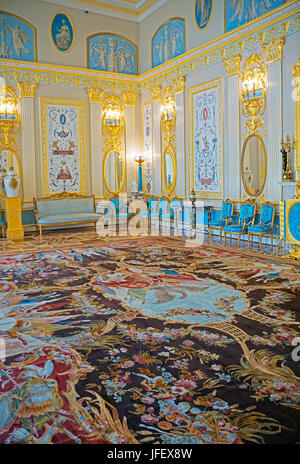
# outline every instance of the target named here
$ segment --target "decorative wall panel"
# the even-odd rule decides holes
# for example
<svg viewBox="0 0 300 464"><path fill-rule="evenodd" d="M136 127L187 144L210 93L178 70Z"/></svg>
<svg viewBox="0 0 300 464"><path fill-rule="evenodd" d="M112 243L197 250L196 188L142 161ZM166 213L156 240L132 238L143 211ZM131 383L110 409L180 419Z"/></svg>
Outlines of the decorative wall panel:
<svg viewBox="0 0 300 464"><path fill-rule="evenodd" d="M160 65L180 55L185 52L185 23L184 19L178 18L173 18L161 26L158 30L154 36L152 40L152 66L155 67Z"/></svg>
<svg viewBox="0 0 300 464"><path fill-rule="evenodd" d="M223 195L223 108L222 79L216 79L216 80L203 84L188 89L189 144L189 169L190 189L194 188L198 198L207 198L222 199Z"/></svg>
<svg viewBox="0 0 300 464"><path fill-rule="evenodd" d="M267 13L284 4L284 0L226 0L226 30L229 31L241 26Z"/></svg>
<svg viewBox="0 0 300 464"><path fill-rule="evenodd" d="M152 103L148 103L143 105L143 125L144 123L143 132L144 136L143 137L143 146L145 158L144 167L144 189L146 194L151 194L153 189L153 144L152 142L153 138L152 115Z"/></svg>
<svg viewBox="0 0 300 464"><path fill-rule="evenodd" d="M78 193L85 194L87 190L86 167L86 144L85 135L86 131L85 122L85 102L81 100L57 99L47 98L42 97L40 101L41 127L42 167L42 174L43 196L63 192Z"/></svg>
<svg viewBox="0 0 300 464"><path fill-rule="evenodd" d="M88 68L96 70L117 73L136 75L137 73L137 47L130 41L120 36L104 33L97 33L87 38L88 44Z"/></svg>
<svg viewBox="0 0 300 464"><path fill-rule="evenodd" d="M196 0L195 3L195 20L198 27L201 30L205 29L208 25L210 21L212 13L213 5L213 0Z"/></svg>
<svg viewBox="0 0 300 464"><path fill-rule="evenodd" d="M36 29L29 23L23 19L6 12L0 11L0 58L12 59L26 61L36 61Z"/></svg>

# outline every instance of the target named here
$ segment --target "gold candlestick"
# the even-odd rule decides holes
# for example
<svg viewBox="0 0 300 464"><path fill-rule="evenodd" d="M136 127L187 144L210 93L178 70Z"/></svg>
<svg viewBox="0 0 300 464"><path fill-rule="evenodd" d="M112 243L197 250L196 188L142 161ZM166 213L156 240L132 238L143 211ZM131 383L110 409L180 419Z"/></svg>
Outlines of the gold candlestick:
<svg viewBox="0 0 300 464"><path fill-rule="evenodd" d="M293 148L294 150L295 144L295 139L292 143L289 135L287 135L286 139L286 143L283 138L281 141L281 146L282 150L281 151L284 157L286 156L286 163L285 168L283 165L282 174L282 181L285 182L292 182L293 180L293 174L290 168L290 153Z"/></svg>

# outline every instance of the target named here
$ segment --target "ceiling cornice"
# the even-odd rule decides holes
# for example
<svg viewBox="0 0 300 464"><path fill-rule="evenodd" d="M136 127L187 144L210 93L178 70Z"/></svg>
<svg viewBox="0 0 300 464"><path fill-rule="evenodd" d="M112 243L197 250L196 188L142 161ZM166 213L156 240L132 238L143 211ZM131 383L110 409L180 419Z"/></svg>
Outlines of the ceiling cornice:
<svg viewBox="0 0 300 464"><path fill-rule="evenodd" d="M41 0L41 1L77 9L90 13L94 13L102 15L106 15L126 20L130 20L136 22L140 22L150 14L168 1L169 0Z"/></svg>

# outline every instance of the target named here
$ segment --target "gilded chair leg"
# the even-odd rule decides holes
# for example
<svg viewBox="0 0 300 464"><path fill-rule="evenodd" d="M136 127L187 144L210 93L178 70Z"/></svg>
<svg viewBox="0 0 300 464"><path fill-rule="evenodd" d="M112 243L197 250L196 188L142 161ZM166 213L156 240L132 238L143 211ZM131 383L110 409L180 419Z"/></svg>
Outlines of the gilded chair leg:
<svg viewBox="0 0 300 464"><path fill-rule="evenodd" d="M41 240L42 238L42 226L39 226L40 238Z"/></svg>
<svg viewBox="0 0 300 464"><path fill-rule="evenodd" d="M211 235L212 231L211 233L211 227L209 227L209 242L211 242Z"/></svg>
<svg viewBox="0 0 300 464"><path fill-rule="evenodd" d="M224 247L226 244L226 233L224 230Z"/></svg>
<svg viewBox="0 0 300 464"><path fill-rule="evenodd" d="M220 241L220 245L222 242L222 229L220 229L219 237Z"/></svg>
<svg viewBox="0 0 300 464"><path fill-rule="evenodd" d="M238 247L240 247L240 235L238 235Z"/></svg>
<svg viewBox="0 0 300 464"><path fill-rule="evenodd" d="M250 237L251 239L249 232L248 235L248 249L250 245Z"/></svg>
<svg viewBox="0 0 300 464"><path fill-rule="evenodd" d="M262 245L262 235L260 235L259 242L259 248L261 251Z"/></svg>

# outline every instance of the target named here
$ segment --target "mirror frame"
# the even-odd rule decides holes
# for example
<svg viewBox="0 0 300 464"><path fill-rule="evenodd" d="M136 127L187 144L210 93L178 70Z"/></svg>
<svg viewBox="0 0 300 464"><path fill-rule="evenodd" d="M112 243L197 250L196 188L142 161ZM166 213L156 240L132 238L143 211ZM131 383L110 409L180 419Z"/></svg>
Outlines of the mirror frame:
<svg viewBox="0 0 300 464"><path fill-rule="evenodd" d="M175 191L177 180L177 164L176 157L174 149L172 145L168 145L165 149L163 153L162 162L162 176L164 188L165 192L169 194ZM168 187L166 183L165 168L165 158L168 153L171 157L172 161L174 170L174 178L172 183L170 187Z"/></svg>
<svg viewBox="0 0 300 464"><path fill-rule="evenodd" d="M104 159L103 172L103 174L105 185L108 191L112 194L117 194L121 192L124 186L125 180L125 161L123 155L117 150L115 149L108 151ZM118 190L112 190L109 185L108 180L106 176L106 167L108 159L111 153L112 153L114 152L118 153L121 157L122 165L123 170L122 175L120 186Z"/></svg>
<svg viewBox="0 0 300 464"><path fill-rule="evenodd" d="M243 145L241 161L241 171L243 186L246 193L251 197L255 198L261 195L264 189L266 181L267 175L267 159L265 146L264 142L262 138L259 134L250 134L245 140ZM254 137L258 138L259 141L262 147L264 163L264 176L262 184L260 187L259 192L254 194L249 191L247 183L245 178L244 171L244 164L246 149L249 140Z"/></svg>

